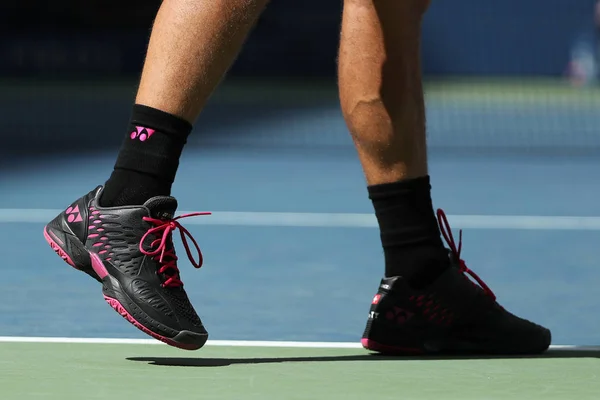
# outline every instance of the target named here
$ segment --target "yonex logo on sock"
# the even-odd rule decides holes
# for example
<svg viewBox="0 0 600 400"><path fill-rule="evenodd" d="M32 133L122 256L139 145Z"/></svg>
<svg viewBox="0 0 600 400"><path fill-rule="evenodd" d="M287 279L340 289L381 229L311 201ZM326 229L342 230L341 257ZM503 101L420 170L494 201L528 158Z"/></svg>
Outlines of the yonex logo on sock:
<svg viewBox="0 0 600 400"><path fill-rule="evenodd" d="M134 131L131 132L130 137L133 140L138 139L143 142L150 138L155 132L155 130L153 129L147 128L140 126L136 126Z"/></svg>
<svg viewBox="0 0 600 400"><path fill-rule="evenodd" d="M82 220L81 214L77 205L74 207L70 207L66 210L66 214L68 215L67 219L69 223L79 222L83 221Z"/></svg>

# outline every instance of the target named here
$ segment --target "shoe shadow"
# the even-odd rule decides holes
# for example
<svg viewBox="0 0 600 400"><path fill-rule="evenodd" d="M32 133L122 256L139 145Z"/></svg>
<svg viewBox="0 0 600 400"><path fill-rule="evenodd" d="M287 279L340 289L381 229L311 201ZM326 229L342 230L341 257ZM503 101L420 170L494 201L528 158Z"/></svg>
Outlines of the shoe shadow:
<svg viewBox="0 0 600 400"><path fill-rule="evenodd" d="M551 349L541 355L514 355L510 356L480 355L455 355L451 354L424 356L387 356L372 354L337 356L291 357L251 358L209 358L175 357L128 357L127 360L137 362L144 362L150 365L165 366L198 367L221 367L233 365L243 365L300 362L300 363L311 362L372 361L404 361L427 360L433 361L438 360L505 359L534 359L539 358L543 359L568 358L600 358L600 347L578 347L574 348L565 348Z"/></svg>

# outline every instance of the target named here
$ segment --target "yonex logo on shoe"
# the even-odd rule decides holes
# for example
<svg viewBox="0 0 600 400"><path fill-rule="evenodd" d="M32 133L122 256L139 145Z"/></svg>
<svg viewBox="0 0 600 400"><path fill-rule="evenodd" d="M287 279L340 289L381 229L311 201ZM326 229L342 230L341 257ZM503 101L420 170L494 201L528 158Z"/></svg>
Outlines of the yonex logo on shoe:
<svg viewBox="0 0 600 400"><path fill-rule="evenodd" d="M82 220L81 214L77 205L74 207L70 207L66 210L66 214L68 215L67 219L69 223L79 222L83 221Z"/></svg>
<svg viewBox="0 0 600 400"><path fill-rule="evenodd" d="M381 294L376 294L373 299L372 302L373 305L375 305L379 303L381 296Z"/></svg>
<svg viewBox="0 0 600 400"><path fill-rule="evenodd" d="M173 214L168 212L160 212L155 216L159 219L167 220L169 219L173 219Z"/></svg>
<svg viewBox="0 0 600 400"><path fill-rule="evenodd" d="M385 316L387 320L393 321L399 324L401 324L405 323L409 320L411 319L414 314L410 312L404 310L396 306L394 306L392 310L388 311Z"/></svg>
<svg viewBox="0 0 600 400"><path fill-rule="evenodd" d="M136 126L134 131L131 132L130 137L133 140L138 139L143 142L147 140L155 133L154 129L147 128L140 126Z"/></svg>

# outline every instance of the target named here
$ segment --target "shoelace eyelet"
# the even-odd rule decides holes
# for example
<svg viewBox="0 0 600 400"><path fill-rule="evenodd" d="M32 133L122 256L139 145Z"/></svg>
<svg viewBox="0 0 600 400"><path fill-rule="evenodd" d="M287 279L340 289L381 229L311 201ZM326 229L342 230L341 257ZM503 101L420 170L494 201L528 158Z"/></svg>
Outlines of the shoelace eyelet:
<svg viewBox="0 0 600 400"><path fill-rule="evenodd" d="M155 273L161 278L166 277L165 281L161 283L161 287L182 287L183 283L180 278L179 270L177 264L178 257L175 254L172 242L172 231L179 229L181 238L188 258L195 268L200 268L203 263L203 258L202 253L196 241L186 228L185 228L176 220L189 217L205 215L210 215L209 211L196 213L187 214L168 220L160 219L149 217L143 217L143 220L153 225L141 238L139 246L141 253L152 257L160 266ZM159 237L150 243L150 249L144 249L144 244L149 235L153 235ZM196 260L191 253L187 238L191 240L198 254L198 260ZM165 275L168 270L171 274Z"/></svg>
<svg viewBox="0 0 600 400"><path fill-rule="evenodd" d="M446 215L442 209L437 209L437 217L438 223L441 233L449 247L453 255L458 261L459 269L463 274L467 274L474 278L476 282L483 291L495 301L496 297L493 292L477 274L468 268L465 261L461 258L462 244L462 228L459 232L459 241L457 246L453 236L451 228ZM465 276L466 280L467 279L475 284L472 280Z"/></svg>

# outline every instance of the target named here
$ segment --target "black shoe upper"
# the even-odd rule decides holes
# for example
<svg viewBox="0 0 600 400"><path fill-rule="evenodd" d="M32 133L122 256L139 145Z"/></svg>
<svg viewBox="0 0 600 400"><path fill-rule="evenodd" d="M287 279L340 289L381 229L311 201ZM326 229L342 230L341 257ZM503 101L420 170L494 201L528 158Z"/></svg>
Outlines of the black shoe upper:
<svg viewBox="0 0 600 400"><path fill-rule="evenodd" d="M448 351L468 351L492 353L516 353L539 352L544 350L550 345L550 333L547 329L512 314L498 304L492 292L479 286L467 277L460 265L460 261L452 257L452 266L427 288L418 290L410 287L402 277L390 277L382 280L377 294L373 299L370 311L368 328L364 335L372 336L374 331L378 337L369 338L392 346L408 337L412 339L417 337L428 347ZM372 324L377 324L378 329L373 331Z"/></svg>
<svg viewBox="0 0 600 400"><path fill-rule="evenodd" d="M97 203L102 193L102 187L98 187L69 207L71 212L76 207L82 218L71 218L72 222L68 222L67 214L63 219L70 229L85 245L88 250L99 255L112 279L118 281L120 290L140 309L150 318L174 330L186 330L205 333L202 323L191 304L180 280L175 253L171 237L176 225L171 222L177 206L176 198L166 196L154 197L141 206L110 207L104 208ZM168 232L163 229L153 229L157 226L171 225ZM161 251L153 255L148 254L157 250L162 245Z"/></svg>

